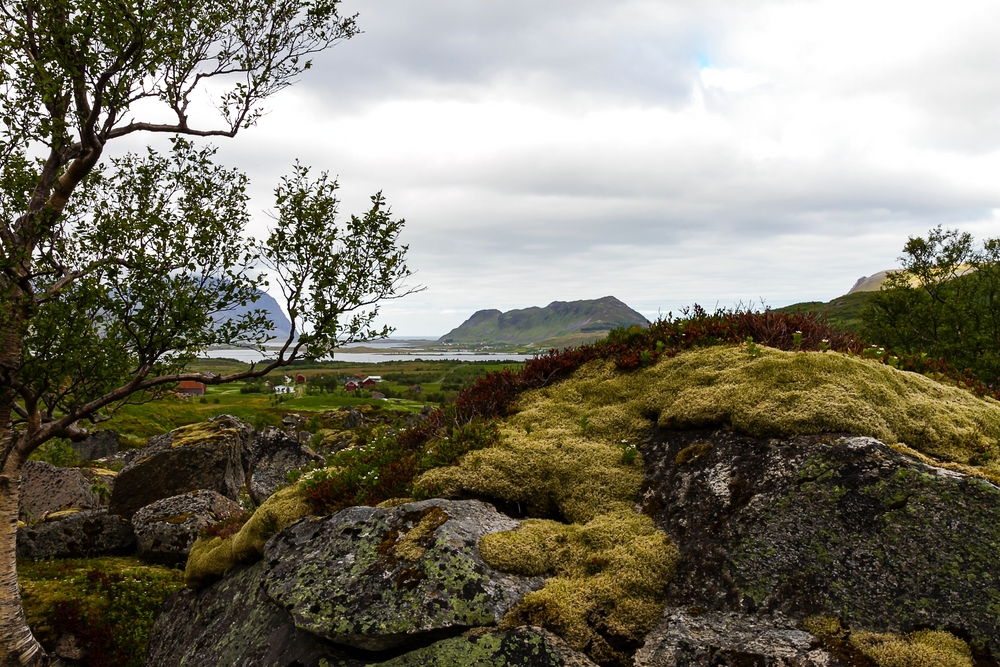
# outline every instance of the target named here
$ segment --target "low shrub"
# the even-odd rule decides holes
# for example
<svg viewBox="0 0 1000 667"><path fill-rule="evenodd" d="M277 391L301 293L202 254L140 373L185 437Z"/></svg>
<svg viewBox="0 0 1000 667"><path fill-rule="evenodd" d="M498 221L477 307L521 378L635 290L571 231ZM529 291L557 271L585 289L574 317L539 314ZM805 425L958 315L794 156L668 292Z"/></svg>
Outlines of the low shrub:
<svg viewBox="0 0 1000 667"><path fill-rule="evenodd" d="M63 633L72 633L87 654L82 663L88 667L139 667L144 663L146 645L155 617L167 597L183 586L180 570L147 565L134 558L99 558L95 559L65 559L18 563L18 572L25 612L32 631L50 654Z"/></svg>

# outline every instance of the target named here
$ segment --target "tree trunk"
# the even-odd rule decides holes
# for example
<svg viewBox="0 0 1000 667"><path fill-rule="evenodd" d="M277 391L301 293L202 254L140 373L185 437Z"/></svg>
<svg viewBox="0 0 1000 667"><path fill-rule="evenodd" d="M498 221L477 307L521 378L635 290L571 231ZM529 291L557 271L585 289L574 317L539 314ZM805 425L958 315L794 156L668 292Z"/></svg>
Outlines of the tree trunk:
<svg viewBox="0 0 1000 667"><path fill-rule="evenodd" d="M18 488L20 477L21 461L16 452L10 452L0 472L0 667L36 667L50 664L46 654L29 629L23 611L17 578L16 561L16 538L18 515ZM0 424L0 451L10 451L14 434L6 425Z"/></svg>

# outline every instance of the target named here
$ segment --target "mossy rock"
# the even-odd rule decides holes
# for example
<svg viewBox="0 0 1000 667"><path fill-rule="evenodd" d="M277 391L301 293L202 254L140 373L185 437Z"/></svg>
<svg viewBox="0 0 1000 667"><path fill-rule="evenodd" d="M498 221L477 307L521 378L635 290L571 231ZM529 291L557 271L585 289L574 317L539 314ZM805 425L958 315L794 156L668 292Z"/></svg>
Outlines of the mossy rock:
<svg viewBox="0 0 1000 667"><path fill-rule="evenodd" d="M141 508L163 499L202 489L215 491L232 500L236 500L245 483L245 466L253 432L252 427L229 415L222 415L201 423L188 425L152 439L116 477L108 510L129 520Z"/></svg>
<svg viewBox="0 0 1000 667"><path fill-rule="evenodd" d="M298 665L305 667L318 667L322 658L344 667L361 667L361 661L352 660L339 648L308 632L298 629L288 614L268 598L265 579L266 563L258 563L252 566L239 568L223 580L200 591L184 590L167 600L150 634L146 667L192 667L275 666Z"/></svg>
<svg viewBox="0 0 1000 667"><path fill-rule="evenodd" d="M426 496L458 497L465 494L497 498L523 505L530 515L580 521L630 505L641 483L641 469L620 465L623 446L644 442L655 427L681 429L721 425L749 435L783 437L808 434L845 433L874 437L887 444L902 443L926 455L975 468L975 473L1000 481L1000 403L930 379L857 357L835 353L793 353L761 347L753 355L744 347L718 346L688 351L644 369L625 374L608 361L592 361L556 385L522 393L515 414L503 421L501 445L467 454L457 466L433 469L417 479L416 490Z"/></svg>
<svg viewBox="0 0 1000 667"><path fill-rule="evenodd" d="M557 636L540 628L524 627L505 630L485 629L469 632L459 637L447 639L383 662L369 662L366 667L594 667L594 663L585 656L573 650ZM345 663L322 660L319 667L347 667Z"/></svg>
<svg viewBox="0 0 1000 667"><path fill-rule="evenodd" d="M300 486L296 485L278 491L260 506L236 534L228 538L200 536L191 547L185 570L185 584L192 588L200 588L220 579L238 566L254 563L262 557L265 543L276 533L309 513L309 507L305 495Z"/></svg>
<svg viewBox="0 0 1000 667"><path fill-rule="evenodd" d="M479 501L431 500L401 505L390 509L359 507L344 510L325 518L308 518L277 534L265 547L269 597L292 616L297 626L333 642L371 651L383 651L421 642L465 629L495 625L527 592L541 586L541 579L498 572L481 559L476 545L484 534L513 529L518 523Z"/></svg>
<svg viewBox="0 0 1000 667"><path fill-rule="evenodd" d="M925 464L870 438L827 435L787 439L755 438L726 431L658 431L642 452L649 464L643 508L681 549L677 572L667 591L672 603L751 614L781 612L792 618L832 617L859 631L896 635L893 645L884 637L861 643L880 655L909 655L927 651L904 637L922 629L957 631L986 662L1000 660L1000 488L980 478ZM677 465L678 454L696 443L712 443L712 449L696 460Z"/></svg>

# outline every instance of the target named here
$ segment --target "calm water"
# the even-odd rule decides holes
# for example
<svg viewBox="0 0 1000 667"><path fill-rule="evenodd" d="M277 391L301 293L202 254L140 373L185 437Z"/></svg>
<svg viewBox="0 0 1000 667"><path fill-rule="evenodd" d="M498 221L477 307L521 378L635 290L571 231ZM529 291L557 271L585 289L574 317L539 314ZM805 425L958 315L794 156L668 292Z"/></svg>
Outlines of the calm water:
<svg viewBox="0 0 1000 667"><path fill-rule="evenodd" d="M473 361L523 361L531 359L533 355L499 353L495 354L484 354L453 352L400 352L382 353L361 353L339 352L335 354L334 361L361 363L373 363L389 361L438 360ZM247 362L257 362L269 358L254 350L238 349L208 350L204 355L209 358L227 358Z"/></svg>

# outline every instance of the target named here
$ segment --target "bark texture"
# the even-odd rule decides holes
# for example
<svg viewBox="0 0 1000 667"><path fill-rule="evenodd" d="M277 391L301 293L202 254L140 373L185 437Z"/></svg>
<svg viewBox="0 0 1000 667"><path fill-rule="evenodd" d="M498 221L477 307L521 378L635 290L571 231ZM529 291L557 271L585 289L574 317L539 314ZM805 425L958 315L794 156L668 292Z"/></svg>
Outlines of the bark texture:
<svg viewBox="0 0 1000 667"><path fill-rule="evenodd" d="M16 543L18 508L18 489L20 478L20 458L14 450L14 435L6 426L0 425L0 451L7 453L0 475L0 667L35 667L49 664L46 654L29 629L23 611L17 578L16 559Z"/></svg>

